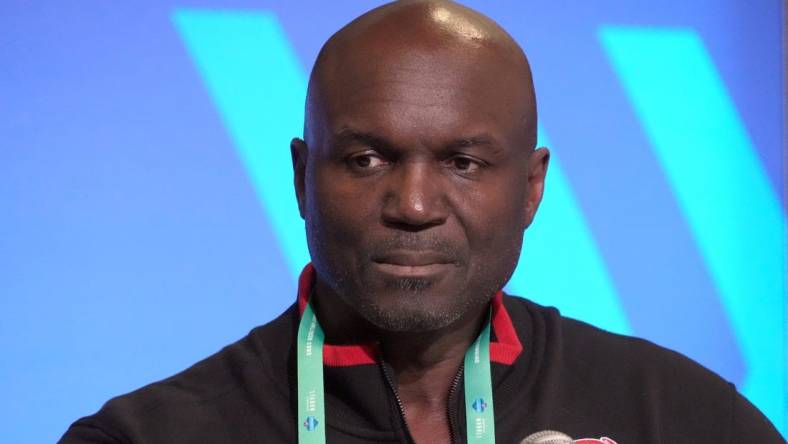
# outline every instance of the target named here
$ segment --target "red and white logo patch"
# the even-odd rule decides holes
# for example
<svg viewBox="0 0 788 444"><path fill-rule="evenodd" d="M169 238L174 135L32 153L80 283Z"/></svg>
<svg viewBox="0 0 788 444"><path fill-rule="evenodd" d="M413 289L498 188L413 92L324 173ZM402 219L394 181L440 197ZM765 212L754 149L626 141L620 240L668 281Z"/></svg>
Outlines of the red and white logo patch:
<svg viewBox="0 0 788 444"><path fill-rule="evenodd" d="M606 437L602 437L598 439L585 438L573 441L577 444L618 444L613 439Z"/></svg>

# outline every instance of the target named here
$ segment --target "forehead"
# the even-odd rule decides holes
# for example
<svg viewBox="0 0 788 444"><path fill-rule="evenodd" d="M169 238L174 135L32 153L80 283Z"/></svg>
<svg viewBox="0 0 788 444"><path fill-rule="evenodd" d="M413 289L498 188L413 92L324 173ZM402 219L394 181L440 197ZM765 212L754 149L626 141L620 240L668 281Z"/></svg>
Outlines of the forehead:
<svg viewBox="0 0 788 444"><path fill-rule="evenodd" d="M339 54L328 66L321 85L321 105L325 128L331 130L348 126L387 134L399 138L415 137L425 139L455 138L470 133L489 133L505 142L518 143L518 139L523 135L528 111L525 82L513 65L485 48L468 48L468 46L436 45L425 47L410 47L403 45L372 44Z"/></svg>

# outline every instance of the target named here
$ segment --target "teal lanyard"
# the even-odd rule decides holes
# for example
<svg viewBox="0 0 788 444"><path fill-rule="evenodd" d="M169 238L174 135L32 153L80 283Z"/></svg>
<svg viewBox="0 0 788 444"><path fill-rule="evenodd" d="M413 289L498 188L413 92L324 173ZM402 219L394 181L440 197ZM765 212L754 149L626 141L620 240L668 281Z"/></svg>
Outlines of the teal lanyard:
<svg viewBox="0 0 788 444"><path fill-rule="evenodd" d="M324 334L315 315L310 302L306 306L300 322L297 337L298 415L298 443L303 444L322 444L326 443L325 432L325 401L323 377L323 354ZM484 328L466 353L464 359L465 383L464 383L467 435L467 443L494 444L495 440L493 398L489 354L490 332L490 318L489 314Z"/></svg>
<svg viewBox="0 0 788 444"><path fill-rule="evenodd" d="M495 444L493 397L489 351L490 337L490 314L483 329L466 353L464 359L464 369L465 373L464 386L466 417L466 434L468 443Z"/></svg>
<svg viewBox="0 0 788 444"><path fill-rule="evenodd" d="M298 398L299 444L325 444L325 412L323 374L323 355L324 333L318 322L310 303L307 303L299 325L297 341L298 351L297 360Z"/></svg>

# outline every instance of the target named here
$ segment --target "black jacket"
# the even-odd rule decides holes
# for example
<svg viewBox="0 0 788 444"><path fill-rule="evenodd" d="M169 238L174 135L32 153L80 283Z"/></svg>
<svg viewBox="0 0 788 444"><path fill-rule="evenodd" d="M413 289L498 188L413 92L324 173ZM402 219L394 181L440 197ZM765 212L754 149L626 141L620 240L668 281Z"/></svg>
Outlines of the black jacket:
<svg viewBox="0 0 788 444"><path fill-rule="evenodd" d="M742 443L776 444L785 442L765 417L724 380L685 357L644 340L611 334L523 299L498 294L493 302L493 338L491 349L497 443L516 443L533 432L548 429L559 430L582 442L615 442L619 444ZM300 310L312 282L308 270L300 281L299 302L269 324L253 329L246 337L179 374L107 402L97 414L76 421L61 439L60 443L293 443L297 442L295 342ZM408 443L410 439L395 397L393 374L376 352L374 345L326 346L324 350L327 435L328 443ZM463 390L455 390L446 411L457 443L465 442L465 427ZM581 440L608 437L613 441Z"/></svg>

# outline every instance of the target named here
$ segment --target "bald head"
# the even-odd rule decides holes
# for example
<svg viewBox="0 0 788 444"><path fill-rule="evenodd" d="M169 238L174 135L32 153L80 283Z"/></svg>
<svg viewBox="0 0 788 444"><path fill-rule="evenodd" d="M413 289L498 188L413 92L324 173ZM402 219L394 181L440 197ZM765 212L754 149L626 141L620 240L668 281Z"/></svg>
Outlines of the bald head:
<svg viewBox="0 0 788 444"><path fill-rule="evenodd" d="M347 91L362 88L374 88L373 81L380 80L376 87L385 88L408 83L411 88L442 89L445 95L471 93L470 89L449 91L448 84L435 85L434 73L448 81L462 80L466 82L454 82L453 87L463 87L462 83L477 82L474 89L483 94L495 94L494 90L505 91L506 100L499 102L513 112L510 116L528 148L533 149L536 141L536 111L534 91L529 64L520 46L496 23L484 15L450 1L430 0L406 0L389 3L370 11L355 19L332 36L322 48L310 76L305 125L305 138L309 145L319 140L316 130L325 129L325 120L330 117L332 101L348 99Z"/></svg>
<svg viewBox="0 0 788 444"><path fill-rule="evenodd" d="M386 4L369 11L351 22L333 35L324 46L321 56L329 56L335 50L341 50L342 46L355 41L381 38L387 41L407 44L420 43L426 46L465 45L469 48L476 47L495 47L509 52L509 56L522 58L522 52L519 47L504 30L489 18L475 11L453 2L441 0L405 0Z"/></svg>

